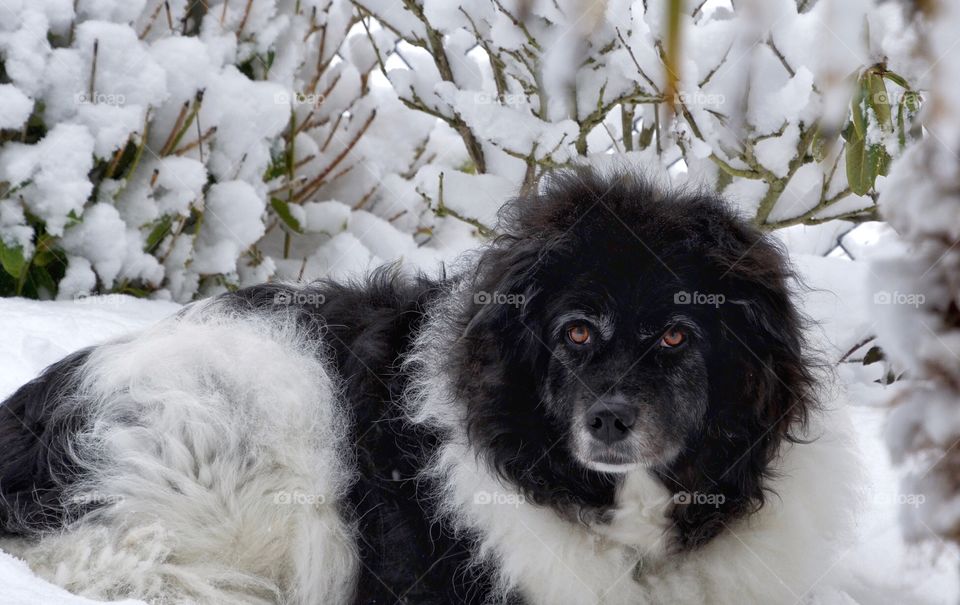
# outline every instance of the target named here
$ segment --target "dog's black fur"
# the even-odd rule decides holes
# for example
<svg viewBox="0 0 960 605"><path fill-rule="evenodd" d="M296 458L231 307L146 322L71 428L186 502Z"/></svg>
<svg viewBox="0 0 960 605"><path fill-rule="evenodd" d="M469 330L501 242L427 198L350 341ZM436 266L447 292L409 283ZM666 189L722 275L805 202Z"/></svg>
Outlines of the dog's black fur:
<svg viewBox="0 0 960 605"><path fill-rule="evenodd" d="M347 507L359 524L361 564L356 603L422 603L483 602L492 588L491 570L469 565L472 543L433 515L429 479L418 476L445 437L441 429L408 423L401 400L412 370L403 366L418 331L445 296L469 296L446 320L454 339L444 368L466 409L468 435L475 451L491 469L523 491L529 501L553 509L570 521L602 520L613 504L621 475L589 469L570 440L587 403L615 391L643 410L639 421L661 457L651 468L669 491L723 495L719 500L674 505L670 513L676 524L675 550L695 549L707 542L730 522L755 511L764 504L766 483L781 444L792 438L813 407L813 377L803 351L802 322L789 297L790 272L776 243L739 218L718 198L704 193L666 193L626 174L608 178L582 168L551 175L539 191L525 194L505 206L499 237L481 252L473 270L448 279L407 278L388 268L355 285L321 281L307 287L326 302L296 308L301 330L327 343L354 416L352 437L358 474ZM87 353L81 352L54 365L7 400L0 409L0 522L3 532L33 536L60 528L71 519L58 495L75 471L61 454L83 417L59 412ZM262 285L223 295L222 302L236 314L276 313L278 296L295 290L285 285ZM584 312L586 323L612 316L613 332L585 348L570 347L557 320L573 309ZM657 342L664 329L680 325L688 338L679 350L666 350ZM722 295L723 304L676 304L682 292ZM504 304L484 304L493 295L514 297Z"/></svg>

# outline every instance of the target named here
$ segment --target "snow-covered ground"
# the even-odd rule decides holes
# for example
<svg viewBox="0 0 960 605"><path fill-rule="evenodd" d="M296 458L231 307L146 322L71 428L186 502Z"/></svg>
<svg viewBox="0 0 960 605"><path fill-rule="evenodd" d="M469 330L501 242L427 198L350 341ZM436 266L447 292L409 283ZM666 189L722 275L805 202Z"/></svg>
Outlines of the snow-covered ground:
<svg viewBox="0 0 960 605"><path fill-rule="evenodd" d="M886 398L885 388L873 382L881 371L880 364L865 366L845 364L837 371L848 392L835 405L848 405L855 422L868 476L863 489L863 512L860 516L861 544L852 545L832 574L846 574L855 582L864 582L890 595L905 593L905 597L894 597L894 601L935 604L955 603L960 597L960 585L957 578L958 558L955 549L935 543L923 548L906 546L900 538L896 518L902 506L923 506L915 500L901 496L882 441L884 410L879 404ZM46 365L72 351L146 326L178 310L177 304L113 296L86 298L76 302L44 302L0 298L0 398L7 396ZM808 285L802 304L815 323L815 342L826 357L834 361L871 331L867 288L869 264L836 258L796 255L793 260ZM0 552L0 603L12 605L54 604L85 605L91 601L69 594L33 576L24 564ZM839 596L836 603L850 603Z"/></svg>

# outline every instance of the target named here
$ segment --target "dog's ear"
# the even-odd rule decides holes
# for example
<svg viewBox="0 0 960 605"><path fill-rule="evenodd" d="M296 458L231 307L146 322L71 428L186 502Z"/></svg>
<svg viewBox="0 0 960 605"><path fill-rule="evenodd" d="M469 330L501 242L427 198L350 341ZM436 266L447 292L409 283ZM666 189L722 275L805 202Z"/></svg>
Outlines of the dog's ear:
<svg viewBox="0 0 960 605"><path fill-rule="evenodd" d="M713 498L692 499L690 504L676 506L673 513L687 547L701 544L723 529L725 522L757 510L764 504L767 479L775 473L775 461L784 442L797 440L815 403L815 380L804 344L804 320L793 304L791 293L792 275L784 254L773 240L748 226L729 218L724 228L715 231L706 255L709 268L708 284L724 298L718 308L718 323L709 362L710 400L705 425L673 469L683 486L682 490L710 494Z"/></svg>
<svg viewBox="0 0 960 605"><path fill-rule="evenodd" d="M471 298L466 301L467 310L461 338L480 344L481 340L488 346L495 346L499 354L512 357L518 354L530 354L536 343L539 330L539 314L534 311L540 289L539 280L546 269L549 253L542 240L526 237L502 236L482 253L472 287L468 293Z"/></svg>
<svg viewBox="0 0 960 605"><path fill-rule="evenodd" d="M613 503L614 483L613 478L597 473L586 473L565 448L554 447L564 437L565 423L545 421L541 389L551 352L543 337L546 332L544 288L548 291L563 258L563 241L537 235L504 235L486 249L465 293L459 338L449 358L459 400L465 405L467 435L488 466L503 479L522 490L527 501L550 506L573 516L580 506L606 507Z"/></svg>

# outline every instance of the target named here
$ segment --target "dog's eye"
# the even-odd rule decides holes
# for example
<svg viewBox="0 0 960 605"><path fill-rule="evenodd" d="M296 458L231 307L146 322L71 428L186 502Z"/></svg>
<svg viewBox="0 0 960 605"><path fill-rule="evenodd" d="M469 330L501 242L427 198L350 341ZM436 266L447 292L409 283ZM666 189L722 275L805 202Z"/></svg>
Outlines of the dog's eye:
<svg viewBox="0 0 960 605"><path fill-rule="evenodd" d="M590 342L591 338L591 333L589 327L583 324L573 324L567 328L567 337L569 341L576 345L584 345Z"/></svg>
<svg viewBox="0 0 960 605"><path fill-rule="evenodd" d="M686 335L682 329L678 328L671 328L662 336L660 342L661 346L668 348L672 348L677 347L684 343L686 339Z"/></svg>

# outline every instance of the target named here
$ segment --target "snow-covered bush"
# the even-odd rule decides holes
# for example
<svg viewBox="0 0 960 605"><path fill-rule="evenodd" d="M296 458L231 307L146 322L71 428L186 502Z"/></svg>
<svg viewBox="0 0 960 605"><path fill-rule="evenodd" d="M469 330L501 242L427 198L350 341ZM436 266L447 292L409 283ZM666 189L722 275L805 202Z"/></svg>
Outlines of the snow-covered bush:
<svg viewBox="0 0 960 605"><path fill-rule="evenodd" d="M382 45L381 65L402 64L386 74L404 105L441 119L462 137L473 170L529 185L546 169L589 154L616 153L671 167L681 160L694 181L725 191L766 229L820 223L836 218L875 219L875 179L909 142L918 99L906 80L887 65L887 53L900 42L903 21L896 10L874 9L871 2L799 2L785 0L724 3L612 0L604 2L503 1L454 3L443 0L406 1L401 11L392 0L353 0L360 9L403 40L398 46Z"/></svg>
<svg viewBox="0 0 960 605"><path fill-rule="evenodd" d="M693 2L674 0L475 0L460 3L442 0L5 0L0 12L0 294L69 297L89 291L115 291L185 300L273 277L310 278L398 258L427 267L490 234L499 205L520 186L532 186L547 168L605 156L668 169L674 179L721 189L766 229L875 218L878 177L913 139L917 99L910 86L912 72L887 61L910 43L897 6L864 0Z"/></svg>
<svg viewBox="0 0 960 605"><path fill-rule="evenodd" d="M882 214L903 238L905 245L891 250L873 264L875 316L880 343L894 367L905 374L891 401L896 404L890 417L887 438L894 459L907 469L901 491L925 496L925 506L904 508L902 517L908 538L926 540L935 537L960 543L960 393L960 189L960 64L952 54L960 26L960 5L951 0L940 0L917 3L916 25L919 33L911 48L913 59L925 68L918 83L927 98L922 115L925 128L930 134L894 164L880 200Z"/></svg>
<svg viewBox="0 0 960 605"><path fill-rule="evenodd" d="M365 37L346 38L357 18L350 4L326 0L213 2L100 0L56 1L16 0L0 5L0 256L4 269L0 290L7 294L68 297L91 290L152 293L180 300L271 277L290 248L289 236L271 249L270 232L315 234L329 229L333 216L346 223L340 204L361 205L389 171L414 160L414 141L429 135L433 120L423 119L389 124L389 109L396 101L368 86L374 62Z"/></svg>

